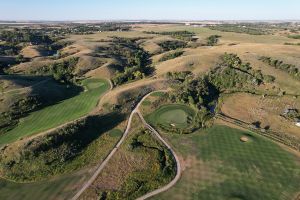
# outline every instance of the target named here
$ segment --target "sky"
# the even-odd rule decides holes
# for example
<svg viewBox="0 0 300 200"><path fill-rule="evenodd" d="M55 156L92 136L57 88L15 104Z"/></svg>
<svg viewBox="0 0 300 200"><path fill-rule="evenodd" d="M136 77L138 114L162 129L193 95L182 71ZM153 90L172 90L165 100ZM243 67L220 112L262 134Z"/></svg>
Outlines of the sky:
<svg viewBox="0 0 300 200"><path fill-rule="evenodd" d="M66 20L156 20L300 20L300 0L0 0L0 20L51 20L55 21Z"/></svg>

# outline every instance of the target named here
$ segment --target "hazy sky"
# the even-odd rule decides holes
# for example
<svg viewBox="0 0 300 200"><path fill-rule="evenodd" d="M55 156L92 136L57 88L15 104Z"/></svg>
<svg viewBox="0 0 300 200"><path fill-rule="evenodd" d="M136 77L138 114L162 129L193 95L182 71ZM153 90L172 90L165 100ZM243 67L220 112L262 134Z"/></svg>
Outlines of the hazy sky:
<svg viewBox="0 0 300 200"><path fill-rule="evenodd" d="M254 20L295 19L300 20L300 0L0 0L0 20L94 20L143 19L160 20L158 19L193 20Z"/></svg>

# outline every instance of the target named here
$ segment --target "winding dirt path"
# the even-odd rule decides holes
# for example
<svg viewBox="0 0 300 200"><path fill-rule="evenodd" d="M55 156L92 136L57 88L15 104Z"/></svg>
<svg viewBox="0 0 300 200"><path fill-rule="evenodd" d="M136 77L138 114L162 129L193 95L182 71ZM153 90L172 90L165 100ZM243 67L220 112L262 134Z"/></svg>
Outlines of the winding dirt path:
<svg viewBox="0 0 300 200"><path fill-rule="evenodd" d="M158 194L166 191L175 185L180 178L182 169L181 168L180 162L178 157L172 148L160 135L155 129L146 122L139 110L138 109L137 113L140 118L145 126L152 132L153 132L158 139L164 143L164 144L170 151L174 157L176 162L176 166L177 170L175 178L168 184L160 188L146 194L141 197L140 197L136 200L143 200L149 198Z"/></svg>
<svg viewBox="0 0 300 200"><path fill-rule="evenodd" d="M138 198L138 200L142 200L151 197L167 190L173 186L179 180L181 173L181 168L178 156L176 154L171 147L160 135L157 131L148 124L146 122L139 110L139 108L143 101L153 93L159 91L153 91L144 96L136 106L133 111L132 111L128 120L127 126L125 131L122 137L102 163L100 163L92 177L89 179L75 195L71 200L77 200L89 186L93 183L104 168L112 157L117 151L125 140L128 135L130 131L132 119L135 114L138 114L144 125L158 137L158 139L162 141L172 153L176 161L176 165L177 171L175 178L167 185L163 187L149 193L143 196Z"/></svg>
<svg viewBox="0 0 300 200"><path fill-rule="evenodd" d="M147 94L149 95L144 96L142 100L139 102L135 108L131 113L129 117L126 129L122 137L119 141L115 146L114 148L108 155L105 159L97 168L97 169L93 175L82 187L76 194L72 199L73 200L77 200L81 195L96 179L100 173L107 164L112 157L116 152L121 145L125 140L127 136L129 133L131 127L131 123L134 115L137 111L139 106L140 106L144 99L146 99L151 93Z"/></svg>

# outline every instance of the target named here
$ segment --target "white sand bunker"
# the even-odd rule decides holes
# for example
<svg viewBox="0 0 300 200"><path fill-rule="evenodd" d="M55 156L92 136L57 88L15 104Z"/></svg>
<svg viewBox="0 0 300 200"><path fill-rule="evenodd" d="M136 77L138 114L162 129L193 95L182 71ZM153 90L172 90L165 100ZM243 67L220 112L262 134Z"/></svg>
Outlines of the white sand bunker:
<svg viewBox="0 0 300 200"><path fill-rule="evenodd" d="M249 138L246 136L242 136L240 139L240 141L245 143L249 141Z"/></svg>

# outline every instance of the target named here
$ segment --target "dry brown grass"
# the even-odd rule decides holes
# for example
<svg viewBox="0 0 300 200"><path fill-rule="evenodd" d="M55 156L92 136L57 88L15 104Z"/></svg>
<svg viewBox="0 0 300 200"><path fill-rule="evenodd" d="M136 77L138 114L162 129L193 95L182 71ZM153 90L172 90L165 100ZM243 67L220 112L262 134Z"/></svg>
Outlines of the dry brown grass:
<svg viewBox="0 0 300 200"><path fill-rule="evenodd" d="M101 66L100 66L97 68L89 71L84 75L87 77L100 78L111 79L114 75L115 71L110 68L110 64L111 65L115 63L115 60L111 59L103 59L107 62Z"/></svg>
<svg viewBox="0 0 300 200"><path fill-rule="evenodd" d="M142 43L141 44L142 47L151 54L157 54L163 52L163 50L158 44L164 41L171 41L175 40L175 39L169 36L163 35L155 35L149 34L148 37L153 37L146 40Z"/></svg>
<svg viewBox="0 0 300 200"><path fill-rule="evenodd" d="M42 56L42 50L37 46L28 46L22 49L20 54L27 58L33 58Z"/></svg>
<svg viewBox="0 0 300 200"><path fill-rule="evenodd" d="M251 123L258 121L261 122L261 127L271 126L269 127L275 131L283 132L300 137L300 128L296 126L294 122L287 119L281 116L285 109L289 108L293 108L300 109L300 100L292 97L266 97L264 98L259 96L241 93L225 97L221 108L222 112L231 117L239 119L246 122Z"/></svg>
<svg viewBox="0 0 300 200"><path fill-rule="evenodd" d="M188 70L192 71L197 74L207 72L219 62L219 57L225 53L225 52L238 54L244 62L250 62L252 67L255 69L260 69L265 74L273 75L276 79L275 81L283 91L284 90L289 93L297 94L298 90L300 87L300 82L295 80L288 74L263 63L257 59L261 56L269 56L277 58L281 58L284 56L286 61L289 63L300 63L300 58L297 54L299 47L289 46L284 45L260 44L245 43L232 46L225 45L221 45L214 47L209 48L205 47L200 47L196 49L185 49L184 55L175 59L174 59L159 63L156 65L157 75L162 76L170 71L183 71ZM288 62L289 60L293 60L293 62Z"/></svg>
<svg viewBox="0 0 300 200"><path fill-rule="evenodd" d="M128 94L133 93L131 92L137 91L137 92L147 87L151 87L154 90L165 89L163 88L169 87L165 84L165 80L163 79L159 79L152 78L148 79L145 79L130 83L120 86L114 89L106 95L101 99L99 104L99 108L103 107L104 104L108 104L113 105L111 104L116 104Z"/></svg>

